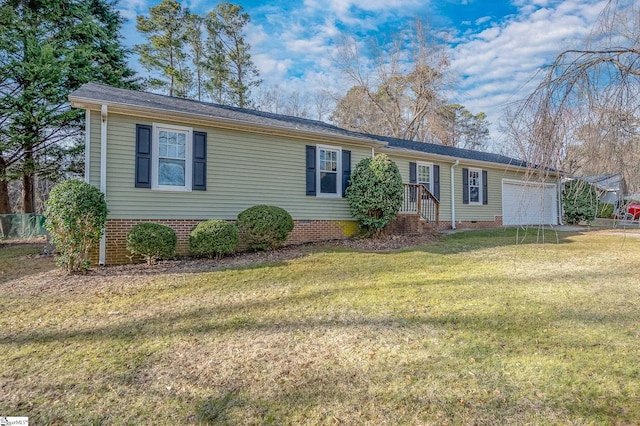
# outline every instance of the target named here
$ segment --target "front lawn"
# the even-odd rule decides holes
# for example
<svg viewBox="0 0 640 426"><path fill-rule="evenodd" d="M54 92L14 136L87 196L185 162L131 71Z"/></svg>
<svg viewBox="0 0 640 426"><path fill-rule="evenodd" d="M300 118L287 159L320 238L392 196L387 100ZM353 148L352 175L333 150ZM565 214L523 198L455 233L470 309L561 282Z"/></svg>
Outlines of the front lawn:
<svg viewBox="0 0 640 426"><path fill-rule="evenodd" d="M323 247L295 259L201 272L149 273L144 267L112 269L112 273L67 277L58 271L26 272L22 277L0 280L0 416L29 416L31 424L575 424L640 424L640 239L637 234L527 232L512 230L469 231L451 235L437 242L392 253L367 253L345 248ZM14 262L31 262L23 253L14 253Z"/></svg>

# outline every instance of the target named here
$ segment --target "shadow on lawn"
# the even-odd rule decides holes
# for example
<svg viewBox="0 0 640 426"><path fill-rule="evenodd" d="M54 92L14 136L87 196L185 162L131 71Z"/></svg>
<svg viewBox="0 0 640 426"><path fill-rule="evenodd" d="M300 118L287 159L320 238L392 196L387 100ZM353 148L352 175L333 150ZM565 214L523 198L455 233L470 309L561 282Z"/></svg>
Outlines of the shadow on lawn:
<svg viewBox="0 0 640 426"><path fill-rule="evenodd" d="M452 233L442 236L439 241L433 244L429 244L416 248L422 251L441 254L451 254L467 252L486 249L490 248L537 244L567 244L573 242L571 238L582 233L581 232L571 231L559 231L547 229L533 228L499 228L501 229L481 230L472 230Z"/></svg>
<svg viewBox="0 0 640 426"><path fill-rule="evenodd" d="M410 304L400 297L408 292L437 292L437 287L444 285L468 285L463 277L446 280L426 278L416 281L397 280L381 287L375 284L342 287L338 282L334 288L282 295L267 299L259 298L237 302L221 301L217 304L193 307L178 313L160 312L152 316L139 318L137 309L131 312L133 319L127 319L127 313L108 317L109 324L85 328L67 328L63 330L31 330L22 333L4 334L3 341L8 344L42 344L66 340L97 341L107 338L128 340L170 336L247 331L278 333L317 328L339 328L362 327L378 330L399 329L409 326L424 325L438 329L461 330L480 332L523 333L528 334L547 327L550 321L562 319L589 324L595 321L601 325L609 323L617 325L637 323L637 313L613 311L603 313L577 309L569 310L527 298L517 301L526 305L526 311L516 312L509 305L485 314L461 307L443 312L443 308L448 302L447 298L434 302L428 297ZM365 307L354 307L353 301L371 294L371 311ZM545 275L541 275L537 278L545 282L558 277L554 270ZM594 273L586 272L575 277L577 281L594 279ZM482 296L470 294L465 290L464 296L484 300ZM489 282L497 281L500 273L496 272L496 278L487 278ZM389 297L397 301L397 306L388 301ZM459 299L456 293L449 298ZM516 279L510 285L519 284ZM315 306L309 313L310 306Z"/></svg>

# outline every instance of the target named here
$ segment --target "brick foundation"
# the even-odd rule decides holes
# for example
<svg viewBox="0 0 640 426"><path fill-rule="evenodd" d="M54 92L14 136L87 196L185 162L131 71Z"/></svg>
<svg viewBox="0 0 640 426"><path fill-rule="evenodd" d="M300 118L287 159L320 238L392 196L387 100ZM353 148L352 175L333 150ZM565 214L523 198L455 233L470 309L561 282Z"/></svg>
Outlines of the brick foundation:
<svg viewBox="0 0 640 426"><path fill-rule="evenodd" d="M133 226L145 222L153 222L169 226L176 232L177 240L176 255L184 256L189 254L189 234L200 220L179 220L175 219L169 220L119 219L108 219L106 226L106 264L111 265L139 262L143 259L138 256L132 257L130 252L126 248L126 235ZM294 228L284 245L349 238L358 232L358 224L354 221L304 220L296 220ZM98 251L92 252L91 262L94 266L98 263Z"/></svg>
<svg viewBox="0 0 640 426"><path fill-rule="evenodd" d="M493 221L456 221L456 229L482 229L497 228L502 227L502 216L495 216ZM439 229L441 230L452 229L451 222L449 221L441 221L439 224Z"/></svg>
<svg viewBox="0 0 640 426"><path fill-rule="evenodd" d="M201 220L178 220L108 219L106 229L106 264L111 265L123 264L142 261L141 256L133 256L126 248L126 236L130 229L137 224L145 222L151 222L163 224L171 227L177 234L177 241L176 255L181 256L189 255L189 234L193 228ZM358 233L358 226L357 221L306 220L296 220L294 228L284 245L295 244L350 238ZM436 232L440 230L451 229L451 221L440 221L438 229L434 229L433 224L420 220L414 215L400 215L383 230L387 234L418 234L426 232ZM456 222L456 229L475 229L494 228L502 226L502 216L496 216L494 221L474 221ZM98 263L98 249L92 251L91 262L94 266Z"/></svg>

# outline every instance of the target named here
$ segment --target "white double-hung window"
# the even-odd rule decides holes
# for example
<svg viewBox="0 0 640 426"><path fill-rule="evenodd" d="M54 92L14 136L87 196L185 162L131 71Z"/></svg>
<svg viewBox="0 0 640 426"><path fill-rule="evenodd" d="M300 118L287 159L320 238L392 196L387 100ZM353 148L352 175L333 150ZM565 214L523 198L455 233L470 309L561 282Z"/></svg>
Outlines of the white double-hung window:
<svg viewBox="0 0 640 426"><path fill-rule="evenodd" d="M317 182L317 192L318 196L337 197L342 197L341 160L341 150L339 147L323 146L319 145L317 148L317 161L318 167L317 171L318 175L316 180Z"/></svg>
<svg viewBox="0 0 640 426"><path fill-rule="evenodd" d="M482 182L482 171L479 169L469 169L468 174L468 180L469 202L471 204L481 204L482 202L481 194Z"/></svg>
<svg viewBox="0 0 640 426"><path fill-rule="evenodd" d="M423 163L417 162L417 183L423 185L431 192L433 192L432 183L433 179L432 178L432 163Z"/></svg>
<svg viewBox="0 0 640 426"><path fill-rule="evenodd" d="M161 124L153 124L153 149L152 158L153 162L152 185L152 189L179 191L191 191L192 187L192 129L185 127Z"/></svg>

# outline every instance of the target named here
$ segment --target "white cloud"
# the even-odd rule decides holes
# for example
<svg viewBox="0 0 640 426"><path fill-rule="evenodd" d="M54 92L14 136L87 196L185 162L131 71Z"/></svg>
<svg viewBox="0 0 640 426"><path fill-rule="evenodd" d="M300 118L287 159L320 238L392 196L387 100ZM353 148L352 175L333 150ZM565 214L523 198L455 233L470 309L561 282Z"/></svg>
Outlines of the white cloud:
<svg viewBox="0 0 640 426"><path fill-rule="evenodd" d="M520 0L515 3L520 7L518 14L477 34L465 34L464 38L456 40L457 44L452 51L452 68L462 77L454 100L464 105L473 112L485 111L494 125L498 120L505 105L527 95L532 89L536 73L543 66L551 62L562 50L579 45L585 38L599 12L604 6L604 1L587 3L583 0L567 0L552 7L547 0ZM491 133L496 134L495 125Z"/></svg>
<svg viewBox="0 0 640 426"><path fill-rule="evenodd" d="M117 9L124 18L128 20L135 20L137 15L147 11L148 9L147 0L129 0L125 3L120 5Z"/></svg>

